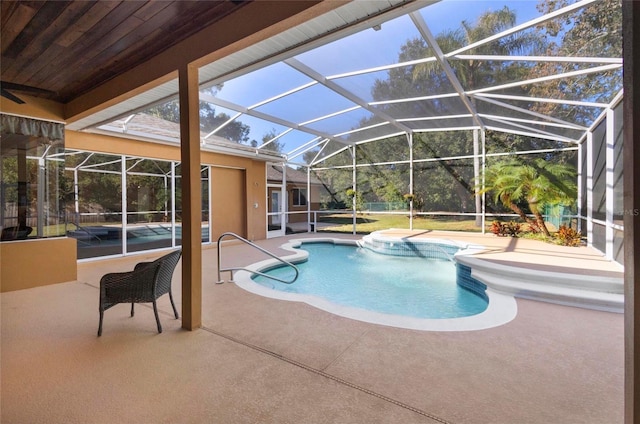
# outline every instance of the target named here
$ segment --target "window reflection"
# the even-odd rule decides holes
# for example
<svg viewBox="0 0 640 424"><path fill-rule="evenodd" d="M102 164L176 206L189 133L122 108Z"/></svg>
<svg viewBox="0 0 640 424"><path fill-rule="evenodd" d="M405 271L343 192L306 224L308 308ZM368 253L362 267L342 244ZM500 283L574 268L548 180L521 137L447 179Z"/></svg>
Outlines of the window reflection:
<svg viewBox="0 0 640 424"><path fill-rule="evenodd" d="M0 114L0 224L2 241L22 240L32 238L64 236L61 205L64 201L64 193L62 184L62 174L64 166L64 128L62 124Z"/></svg>

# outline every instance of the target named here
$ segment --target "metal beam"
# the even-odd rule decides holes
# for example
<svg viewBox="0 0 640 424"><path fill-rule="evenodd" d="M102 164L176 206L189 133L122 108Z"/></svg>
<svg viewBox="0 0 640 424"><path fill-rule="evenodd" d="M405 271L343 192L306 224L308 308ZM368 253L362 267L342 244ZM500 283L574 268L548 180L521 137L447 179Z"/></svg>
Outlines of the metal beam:
<svg viewBox="0 0 640 424"><path fill-rule="evenodd" d="M421 34L435 53L436 58L443 68L444 72L458 94L460 99L468 110L473 116L474 122L482 129L485 127L477 112L474 105L471 102L455 73L423 18L419 11L408 14Z"/></svg>

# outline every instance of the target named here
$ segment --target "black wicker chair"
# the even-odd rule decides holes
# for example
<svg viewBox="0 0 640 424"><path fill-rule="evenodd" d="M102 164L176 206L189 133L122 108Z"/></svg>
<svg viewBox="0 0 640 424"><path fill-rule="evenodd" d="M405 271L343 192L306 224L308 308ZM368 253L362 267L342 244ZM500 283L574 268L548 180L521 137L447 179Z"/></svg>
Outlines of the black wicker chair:
<svg viewBox="0 0 640 424"><path fill-rule="evenodd" d="M28 238L32 231L32 227L21 225L18 226L3 228L0 236L0 240L4 241L19 240L24 240Z"/></svg>
<svg viewBox="0 0 640 424"><path fill-rule="evenodd" d="M181 250L176 250L151 262L138 263L132 272L109 273L103 276L100 282L100 303L99 308L100 316L98 336L101 336L104 311L119 303L131 303L131 316L134 316L134 304L152 302L156 320L158 332L163 333L157 310L156 299L168 292L175 315L175 319L180 318L174 303L171 288L171 282L173 273L181 255Z"/></svg>

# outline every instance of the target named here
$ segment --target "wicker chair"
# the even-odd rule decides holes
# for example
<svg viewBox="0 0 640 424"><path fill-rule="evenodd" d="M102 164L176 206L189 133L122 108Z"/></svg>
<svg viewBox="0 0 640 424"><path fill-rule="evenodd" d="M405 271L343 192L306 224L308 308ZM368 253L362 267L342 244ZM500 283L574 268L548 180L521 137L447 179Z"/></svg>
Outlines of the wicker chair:
<svg viewBox="0 0 640 424"><path fill-rule="evenodd" d="M100 303L99 308L100 316L98 336L101 336L104 311L119 303L131 303L131 316L134 316L134 304L152 302L156 320L158 332L163 333L157 310L156 299L165 294L169 294L176 320L179 316L173 298L171 288L172 275L181 255L181 250L176 250L151 262L138 263L132 272L109 273L103 276L100 282Z"/></svg>
<svg viewBox="0 0 640 424"><path fill-rule="evenodd" d="M18 226L3 228L0 236L0 240L4 241L17 240L24 240L28 238L32 231L32 227L27 226L23 225Z"/></svg>

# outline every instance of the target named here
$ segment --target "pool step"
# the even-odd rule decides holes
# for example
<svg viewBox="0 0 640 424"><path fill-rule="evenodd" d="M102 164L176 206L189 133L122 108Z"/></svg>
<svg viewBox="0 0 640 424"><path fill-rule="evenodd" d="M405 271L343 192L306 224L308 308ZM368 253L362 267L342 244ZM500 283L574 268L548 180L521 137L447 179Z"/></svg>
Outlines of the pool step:
<svg viewBox="0 0 640 424"><path fill-rule="evenodd" d="M468 256L455 258L461 263L472 268L471 276L492 289L518 297L566 305L620 313L624 312L624 290L623 279L609 276L583 275L529 269L503 265Z"/></svg>

